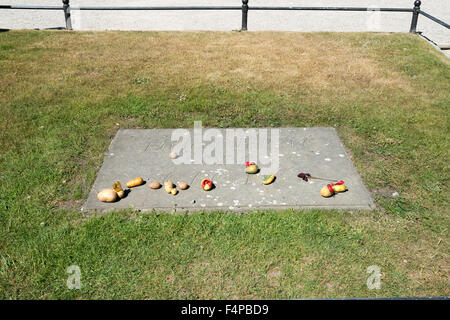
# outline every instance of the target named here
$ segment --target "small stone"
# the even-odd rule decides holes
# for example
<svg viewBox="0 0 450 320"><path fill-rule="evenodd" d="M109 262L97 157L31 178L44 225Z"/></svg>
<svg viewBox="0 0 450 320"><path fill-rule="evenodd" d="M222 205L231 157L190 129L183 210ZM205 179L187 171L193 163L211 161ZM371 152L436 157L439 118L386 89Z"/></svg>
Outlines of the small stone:
<svg viewBox="0 0 450 320"><path fill-rule="evenodd" d="M196 202L196 200L191 200L191 204L195 204Z"/></svg>
<svg viewBox="0 0 450 320"><path fill-rule="evenodd" d="M392 197L398 197L399 195L399 193L398 192L394 192L393 194L392 192Z"/></svg>

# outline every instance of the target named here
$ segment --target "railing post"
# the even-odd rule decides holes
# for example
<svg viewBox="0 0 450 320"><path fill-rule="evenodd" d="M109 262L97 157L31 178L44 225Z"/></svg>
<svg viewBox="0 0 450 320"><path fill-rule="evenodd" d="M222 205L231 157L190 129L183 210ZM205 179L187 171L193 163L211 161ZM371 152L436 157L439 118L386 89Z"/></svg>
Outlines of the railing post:
<svg viewBox="0 0 450 320"><path fill-rule="evenodd" d="M63 9L65 18L66 26L66 30L72 30L72 26L71 17L69 0L62 0L63 4Z"/></svg>
<svg viewBox="0 0 450 320"><path fill-rule="evenodd" d="M410 31L410 33L416 33L418 18L420 11L421 1L417 0L414 3L414 5L412 19Z"/></svg>
<svg viewBox="0 0 450 320"><path fill-rule="evenodd" d="M244 31L248 30L247 29L248 13L249 6L248 8L248 0L242 0L242 26L241 30Z"/></svg>

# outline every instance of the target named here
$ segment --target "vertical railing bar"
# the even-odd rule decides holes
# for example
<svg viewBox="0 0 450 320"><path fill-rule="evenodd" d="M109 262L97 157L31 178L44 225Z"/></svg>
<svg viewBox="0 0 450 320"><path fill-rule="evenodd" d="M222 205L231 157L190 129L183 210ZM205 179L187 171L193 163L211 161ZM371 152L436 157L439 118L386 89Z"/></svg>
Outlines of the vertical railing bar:
<svg viewBox="0 0 450 320"><path fill-rule="evenodd" d="M247 30L248 16L248 11L249 9L248 4L249 0L242 0L242 24L241 29L242 31L246 31Z"/></svg>
<svg viewBox="0 0 450 320"><path fill-rule="evenodd" d="M65 19L66 26L66 30L72 30L72 23L71 18L70 5L69 0L62 0L63 4L63 8Z"/></svg>
<svg viewBox="0 0 450 320"><path fill-rule="evenodd" d="M409 33L417 33L417 26L418 18L420 11L421 2L420 0L416 0L414 3L414 7L412 17L411 25Z"/></svg>

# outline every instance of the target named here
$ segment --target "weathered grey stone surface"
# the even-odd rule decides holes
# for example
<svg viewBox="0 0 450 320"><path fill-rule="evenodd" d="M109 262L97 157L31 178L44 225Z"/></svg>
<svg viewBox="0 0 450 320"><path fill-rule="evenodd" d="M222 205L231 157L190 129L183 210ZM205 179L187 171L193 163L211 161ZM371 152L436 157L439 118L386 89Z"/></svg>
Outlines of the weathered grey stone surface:
<svg viewBox="0 0 450 320"><path fill-rule="evenodd" d="M350 209L367 209L374 208L374 202L361 180L336 132L333 128L280 128L279 137L280 166L276 181L270 185L262 185L262 174L251 175L245 174L245 164L221 165L175 164L168 156L176 142L171 141L172 129L120 129L113 140L83 209L105 211L122 208L132 208L145 211L152 210L174 212L190 212L202 210L246 211L260 209L311 208ZM113 182L120 180L124 186L127 181L138 176L143 177L147 184L132 189L127 197L115 203L102 203L97 198L97 193L104 188L110 188ZM317 180L304 181L296 176L301 172L306 172L318 177L344 180L350 191L337 194L331 198L323 198L320 194L320 190L328 182ZM169 179L176 183L183 180L191 186L188 190L181 191L175 196L166 193L164 188L153 190L148 187L153 180L162 183ZM208 192L203 191L200 186L200 181L205 177L212 178L216 188Z"/></svg>

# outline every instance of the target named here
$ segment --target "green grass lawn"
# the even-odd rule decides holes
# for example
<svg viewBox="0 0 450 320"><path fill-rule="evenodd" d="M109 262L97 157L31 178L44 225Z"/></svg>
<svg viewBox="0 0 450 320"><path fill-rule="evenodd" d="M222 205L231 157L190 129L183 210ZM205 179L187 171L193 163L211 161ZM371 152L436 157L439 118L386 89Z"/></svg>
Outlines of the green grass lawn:
<svg viewBox="0 0 450 320"><path fill-rule="evenodd" d="M186 299L248 299L449 295L449 160L450 60L417 36L406 34L207 32L79 32L11 31L0 34L0 298L77 299ZM154 214L125 211L88 217L80 208L90 189L111 140L119 128L163 128L192 127L194 120L202 120L205 127L335 126L361 176L376 200L377 209L368 212L312 210L256 211L243 215L220 212L189 215ZM69 290L66 285L69 265L78 265L81 270L81 290ZM366 283L370 265L381 267L381 290L368 290Z"/></svg>

